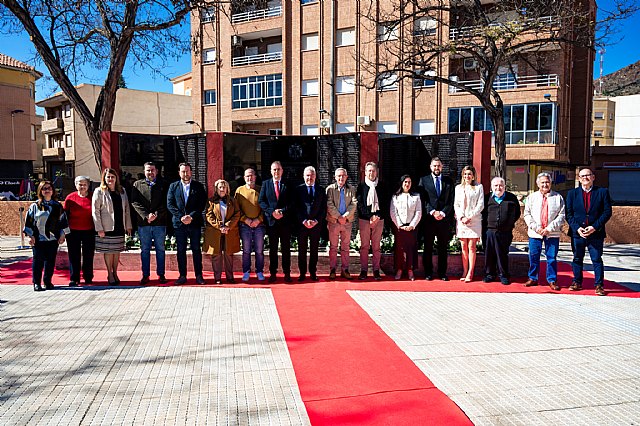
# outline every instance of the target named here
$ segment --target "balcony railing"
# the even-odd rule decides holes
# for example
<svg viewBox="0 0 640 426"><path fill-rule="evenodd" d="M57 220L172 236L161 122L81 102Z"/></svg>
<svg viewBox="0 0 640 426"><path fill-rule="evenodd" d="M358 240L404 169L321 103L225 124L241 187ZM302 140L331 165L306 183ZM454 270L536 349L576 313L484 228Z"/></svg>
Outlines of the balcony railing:
<svg viewBox="0 0 640 426"><path fill-rule="evenodd" d="M41 130L43 134L55 134L64 132L64 123L63 119L59 118L52 118L54 119L43 120L41 126Z"/></svg>
<svg viewBox="0 0 640 426"><path fill-rule="evenodd" d="M450 29L450 39L455 40L461 38L470 38L481 35L483 28L501 27L509 22L495 22L489 24L486 26L470 26ZM557 18L553 16L543 16L545 17L533 18L522 21L528 27L533 27L533 24L545 24L550 26L557 21Z"/></svg>
<svg viewBox="0 0 640 426"><path fill-rule="evenodd" d="M282 52L273 52L271 53L261 54L255 55L235 57L232 60L232 66L240 66L271 62L280 61L282 60Z"/></svg>
<svg viewBox="0 0 640 426"><path fill-rule="evenodd" d="M559 78L557 74L550 74L546 75L542 75L515 77L511 77L507 79L503 79L498 81L494 81L493 87L497 90L509 90L527 88L558 86L559 82ZM485 86L483 80L469 80L467 81L459 81L460 84L471 89L480 90ZM449 85L449 93L454 93L463 92L463 89Z"/></svg>
<svg viewBox="0 0 640 426"><path fill-rule="evenodd" d="M269 18L278 16L282 15L282 6L271 7L270 8L251 11L241 13L233 14L231 18L232 23L240 23Z"/></svg>
<svg viewBox="0 0 640 426"><path fill-rule="evenodd" d="M54 148L43 148L42 152L42 156L46 158L56 157L59 158L64 159L65 157L65 149L56 147Z"/></svg>

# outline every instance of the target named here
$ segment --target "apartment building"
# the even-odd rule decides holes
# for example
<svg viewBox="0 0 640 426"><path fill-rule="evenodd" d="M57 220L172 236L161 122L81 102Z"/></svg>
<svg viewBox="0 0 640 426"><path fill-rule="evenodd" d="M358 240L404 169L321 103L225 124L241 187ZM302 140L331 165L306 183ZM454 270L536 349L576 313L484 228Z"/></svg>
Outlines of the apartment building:
<svg viewBox="0 0 640 426"><path fill-rule="evenodd" d="M0 179L22 179L33 173L33 163L37 158L36 148L38 119L35 112L35 82L43 75L32 67L9 56L0 53Z"/></svg>
<svg viewBox="0 0 640 426"><path fill-rule="evenodd" d="M616 122L615 118L616 114L616 102L611 98L604 96L594 96L593 103L593 114L592 118L593 122L593 128L591 142L591 146L613 146L615 133Z"/></svg>
<svg viewBox="0 0 640 426"><path fill-rule="evenodd" d="M76 175L86 175L95 181L99 181L100 171L94 160L94 151L81 118L74 110L64 93L58 93L53 96L38 102L37 105L45 109L45 118L42 122L42 132L45 136L45 147L42 152L45 174L50 178L61 174L65 175L64 184L65 190L71 186ZM177 135L191 133L191 124L186 123L192 119L190 96L145 91L122 88L118 90L112 128L113 132L134 133L148 135ZM78 92L86 104L93 110L102 86L82 84L77 87Z"/></svg>
<svg viewBox="0 0 640 426"><path fill-rule="evenodd" d="M231 10L205 9L192 17L192 34L197 41L192 57L192 91L194 120L206 131L244 132L265 134L312 135L327 133L374 131L387 133L426 134L483 130L492 130L491 123L476 98L465 92L429 79L429 72L452 76L468 85L482 85L475 62L461 56L439 61L439 68L426 73L423 79L396 81L395 75L379 76L377 87L362 83L371 75L377 75L366 62L375 63L380 51L376 46L399 38L397 31L382 24L372 29L370 2L303 0L299 1L257 0L253 2L233 2ZM535 189L535 177L541 169L553 172L560 187L572 187L576 165L588 163L591 121L593 53L586 49L552 45L535 53L537 59L546 55L547 68L543 74L534 71L527 60L501 72L496 84L505 105L507 126L507 144L508 178L513 189L523 191ZM412 36L451 39L474 28L462 28L452 16L447 26L430 19L417 19ZM594 11L595 3L588 4Z"/></svg>

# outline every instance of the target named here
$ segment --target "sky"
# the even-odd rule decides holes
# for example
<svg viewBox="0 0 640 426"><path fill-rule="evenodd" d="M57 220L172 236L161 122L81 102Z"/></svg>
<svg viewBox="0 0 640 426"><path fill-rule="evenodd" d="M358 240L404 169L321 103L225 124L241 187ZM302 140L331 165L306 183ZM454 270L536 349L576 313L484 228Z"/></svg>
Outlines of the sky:
<svg viewBox="0 0 640 426"><path fill-rule="evenodd" d="M640 13L617 25L619 32L613 38L613 42L606 47L606 52L604 56L603 74L607 75L640 60ZM128 88L133 89L172 93L172 85L169 80L161 76L153 76L150 70L134 70L127 65L123 74ZM19 60L34 65L29 59L34 57L35 50L26 34L20 35L14 35L0 34L0 52ZM170 63L164 69L164 74L173 77L178 76L191 71L191 62L189 54L185 54L179 60ZM36 99L41 100L53 94L58 88L51 79L42 78L38 81ZM602 0L597 2L599 9L607 10L616 0ZM594 79L599 78L600 56L596 54L596 62L594 66ZM47 77L48 71L43 64L38 64L35 68ZM101 84L103 80L90 82L97 84Z"/></svg>

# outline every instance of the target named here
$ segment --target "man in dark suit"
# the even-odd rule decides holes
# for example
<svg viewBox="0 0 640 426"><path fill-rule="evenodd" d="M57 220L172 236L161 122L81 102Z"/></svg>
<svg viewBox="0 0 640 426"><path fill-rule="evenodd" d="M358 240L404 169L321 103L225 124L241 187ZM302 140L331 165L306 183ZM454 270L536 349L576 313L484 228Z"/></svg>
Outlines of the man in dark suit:
<svg viewBox="0 0 640 426"><path fill-rule="evenodd" d="M290 212L292 199L291 194L294 190L282 181L283 169L280 161L274 161L271 165L271 172L273 179L266 180L262 185L259 197L259 204L263 211L264 217L267 227L267 234L269 237L269 261L270 275L269 282L272 283L276 281L276 276L278 268L278 244L281 243L282 255L282 267L284 274L284 282L291 283L290 270L290 265L291 261L290 252L291 227Z"/></svg>
<svg viewBox="0 0 640 426"><path fill-rule="evenodd" d="M201 248L200 244L203 222L203 213L207 200L207 191L201 183L192 179L192 169L190 163L180 163L179 169L180 180L171 184L167 196L167 208L172 216L172 221L175 232L177 247L177 257L179 273L179 277L174 284L185 284L187 280L187 240L189 240L191 248L195 275L197 284L204 284Z"/></svg>
<svg viewBox="0 0 640 426"><path fill-rule="evenodd" d="M606 295L604 288L604 265L602 259L604 240L606 234L605 225L612 215L611 199L608 189L594 186L595 176L590 168L582 168L579 172L580 186L568 192L566 202L566 217L571 230L573 250L573 259L572 266L574 278L569 290L576 291L582 290L583 272L583 260L587 248L593 265L595 281L595 294L602 296Z"/></svg>
<svg viewBox="0 0 640 426"><path fill-rule="evenodd" d="M451 230L454 218L453 208L454 200L454 182L449 178L442 175L442 162L438 157L434 157L430 164L431 174L421 178L419 183L423 205L423 230L424 240L423 263L426 280L433 280L433 272L432 257L434 240L437 236L438 244L438 276L443 281L448 281L447 272L447 249L452 235Z"/></svg>
<svg viewBox="0 0 640 426"><path fill-rule="evenodd" d="M300 185L295 188L295 208L298 224L300 228L298 235L298 265L300 273L298 281L303 282L306 278L307 266L307 250L310 240L310 252L308 270L313 281L318 281L317 270L319 243L327 208L327 200L325 190L322 186L316 184L316 171L314 167L309 166L304 169L304 179L305 183Z"/></svg>

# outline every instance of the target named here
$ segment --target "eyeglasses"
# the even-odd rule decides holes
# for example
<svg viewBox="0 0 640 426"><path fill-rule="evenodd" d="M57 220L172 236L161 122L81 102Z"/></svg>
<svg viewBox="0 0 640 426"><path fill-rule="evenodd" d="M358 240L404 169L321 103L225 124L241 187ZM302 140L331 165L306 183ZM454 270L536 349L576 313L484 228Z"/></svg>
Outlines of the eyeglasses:
<svg viewBox="0 0 640 426"><path fill-rule="evenodd" d="M52 187L48 186L47 187L43 187L42 190L43 191L52 191L53 189Z"/></svg>
<svg viewBox="0 0 640 426"><path fill-rule="evenodd" d="M579 178L588 178L594 175L592 174L586 174L584 175L579 175Z"/></svg>

